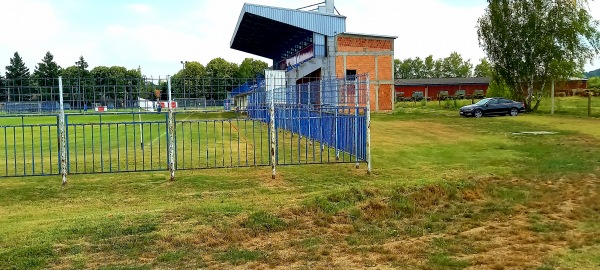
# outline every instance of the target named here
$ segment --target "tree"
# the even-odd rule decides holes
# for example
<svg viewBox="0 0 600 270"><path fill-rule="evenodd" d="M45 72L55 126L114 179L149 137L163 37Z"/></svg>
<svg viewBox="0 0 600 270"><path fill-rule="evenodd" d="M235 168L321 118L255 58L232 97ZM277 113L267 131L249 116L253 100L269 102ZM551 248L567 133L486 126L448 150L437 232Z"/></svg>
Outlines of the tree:
<svg viewBox="0 0 600 270"><path fill-rule="evenodd" d="M477 77L489 77L489 78L493 77L493 72L491 64L485 58L481 58L479 64L475 66L474 71L474 76Z"/></svg>
<svg viewBox="0 0 600 270"><path fill-rule="evenodd" d="M600 77L590 77L588 81L588 88L595 89L600 89Z"/></svg>
<svg viewBox="0 0 600 270"><path fill-rule="evenodd" d="M597 29L598 22L593 20L588 9L586 0L580 0L576 2L560 0L488 0L488 6L483 16L478 20L477 31L480 45L486 54L496 74L496 79L505 82L514 97L525 103L527 111L537 110L542 97L544 96L551 81L556 80L563 80L580 72L581 68L585 62L590 61L599 51L600 35Z"/></svg>
<svg viewBox="0 0 600 270"><path fill-rule="evenodd" d="M89 66L87 62L85 60L83 56L80 56L79 60L76 62L75 63L76 67L78 68L79 72L78 76L81 77L88 77L89 73L89 72L87 69Z"/></svg>
<svg viewBox="0 0 600 270"><path fill-rule="evenodd" d="M30 76L30 71L26 66L23 60L17 52L15 52L13 58L10 59L10 65L6 67L6 79L10 81L7 82L6 93L3 95L6 95L8 100L17 101L30 100L31 89L29 88L30 82L29 80Z"/></svg>
<svg viewBox="0 0 600 270"><path fill-rule="evenodd" d="M452 52L449 56L441 60L441 77L450 78L466 78L471 76L472 65L468 60L464 60L460 54L456 52Z"/></svg>
<svg viewBox="0 0 600 270"><path fill-rule="evenodd" d="M10 59L10 65L6 67L6 78L9 79L28 79L30 76L30 72L23 61L23 60L18 53L19 52L15 52L14 57Z"/></svg>
<svg viewBox="0 0 600 270"><path fill-rule="evenodd" d="M209 79L210 77L208 88L209 86L208 94L209 98L213 99L222 100L226 98L227 91L231 91L237 84L235 79L238 72L238 68L237 64L229 62L222 58L215 58L209 62L206 66L206 74Z"/></svg>
<svg viewBox="0 0 600 270"><path fill-rule="evenodd" d="M205 98L208 87L205 87L206 83L206 68L200 63L196 61L192 61L190 62L186 62L184 69L181 70L172 77L172 93L184 93L185 97L196 98Z"/></svg>
<svg viewBox="0 0 600 270"><path fill-rule="evenodd" d="M265 69L267 69L269 65L265 62L260 60L256 60L251 58L245 58L241 64L240 64L237 76L239 78L245 79L254 78L259 74L263 74Z"/></svg>
<svg viewBox="0 0 600 270"><path fill-rule="evenodd" d="M44 78L53 79L61 76L61 68L54 60L54 56L48 51L45 55L41 62L36 65L33 75L38 78Z"/></svg>
<svg viewBox="0 0 600 270"><path fill-rule="evenodd" d="M52 54L48 51L45 55L41 62L36 65L33 75L36 78L37 86L40 87L41 93L43 94L42 99L47 99L51 98L52 93L59 92L54 88L58 87L58 82L57 78L61 75L62 68L54 61Z"/></svg>

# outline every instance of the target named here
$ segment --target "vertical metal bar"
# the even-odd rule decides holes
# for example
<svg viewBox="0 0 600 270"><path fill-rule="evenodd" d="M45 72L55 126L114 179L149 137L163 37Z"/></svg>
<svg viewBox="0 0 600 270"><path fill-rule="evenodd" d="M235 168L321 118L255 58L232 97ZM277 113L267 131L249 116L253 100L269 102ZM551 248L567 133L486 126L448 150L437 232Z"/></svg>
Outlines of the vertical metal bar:
<svg viewBox="0 0 600 270"><path fill-rule="evenodd" d="M221 132L222 138L221 136L222 148L222 163L224 168L225 166L225 144L224 139L225 141L224 132L224 120L222 120L220 121L221 125L221 129L222 133Z"/></svg>
<svg viewBox="0 0 600 270"><path fill-rule="evenodd" d="M32 174L35 175L35 154L34 137L34 131L33 126L30 126L31 138L31 145L32 163Z"/></svg>
<svg viewBox="0 0 600 270"><path fill-rule="evenodd" d="M320 162L322 165L323 161L323 155L325 143L325 139L323 129L324 131L323 124L323 109L322 105L319 109L319 119L318 119L320 131L320 148L319 146L320 152Z"/></svg>
<svg viewBox="0 0 600 270"><path fill-rule="evenodd" d="M8 150L7 133L7 127L4 127L4 140L5 158L5 165L6 171L5 176L8 176Z"/></svg>
<svg viewBox="0 0 600 270"><path fill-rule="evenodd" d="M181 133L182 151L180 156L178 151L177 153L177 157L181 156L182 164L181 169L186 169L185 164L185 142L186 144L185 138L185 134L184 127L185 123L181 123ZM177 162L177 165L179 165L179 162ZM177 140L176 143L177 145Z"/></svg>
<svg viewBox="0 0 600 270"><path fill-rule="evenodd" d="M41 174L44 175L44 163L43 146L43 133L42 131L43 127L41 126L39 126L39 130L40 148L41 166Z"/></svg>
<svg viewBox="0 0 600 270"><path fill-rule="evenodd" d="M145 155L144 139L143 141L144 135L143 124L141 121L141 114L139 114L140 124L140 141L142 160L142 170L145 170L145 159L146 153Z"/></svg>
<svg viewBox="0 0 600 270"><path fill-rule="evenodd" d="M126 166L125 170L128 171L129 171L129 160L128 143L128 135L129 137L128 130L128 124L126 123L124 124L125 128L125 145L126 149L125 150L126 162L125 166Z"/></svg>
<svg viewBox="0 0 600 270"><path fill-rule="evenodd" d="M355 77L355 106L354 127L354 136L353 141L355 150L354 153L356 164L356 169L360 168L359 167L358 150L358 127L359 107L359 84L358 77Z"/></svg>
<svg viewBox="0 0 600 270"><path fill-rule="evenodd" d="M113 172L112 159L112 150L111 133L111 125L109 122L108 127L108 139L109 161L109 172Z"/></svg>
<svg viewBox="0 0 600 270"><path fill-rule="evenodd" d="M62 177L62 185L66 185L67 181L67 173L66 150L67 152L66 145L65 118L63 102L63 92L62 77L59 77L59 104L60 112L59 116L60 150L60 162L61 166L60 169Z"/></svg>
<svg viewBox="0 0 600 270"><path fill-rule="evenodd" d="M26 156L25 137L25 133L24 118L25 117L21 116L21 128L20 126L21 134L22 149L23 157L23 174L26 175L27 175L26 170L26 164L27 164L26 160Z"/></svg>
<svg viewBox="0 0 600 270"><path fill-rule="evenodd" d="M232 137L232 126L231 119L228 119L229 125L229 138L230 150L229 154L230 158L230 166L233 167L233 162L232 143L233 138Z"/></svg>
<svg viewBox="0 0 600 270"><path fill-rule="evenodd" d="M336 161L339 161L339 149L338 138L339 140L338 131L338 108L334 108L335 110L334 119L334 123L335 145L335 155Z"/></svg>
<svg viewBox="0 0 600 270"><path fill-rule="evenodd" d="M77 139L77 125L75 125L73 126L75 130L74 133L74 137L75 159L75 173L78 173L78 162Z"/></svg>
<svg viewBox="0 0 600 270"><path fill-rule="evenodd" d="M137 166L138 165L137 162L137 133L135 125L135 114L132 113L132 117L133 119L132 123L133 127L133 142L134 162L134 171L138 171Z"/></svg>
<svg viewBox="0 0 600 270"><path fill-rule="evenodd" d="M104 150L103 143L103 134L102 130L103 126L102 119L102 115L100 115L99 118L99 122L100 144L100 156L101 168L101 172L104 172L104 163L103 154Z"/></svg>
<svg viewBox="0 0 600 270"><path fill-rule="evenodd" d="M201 138L202 140L201 136L200 127L200 122L196 122L197 127L197 131L198 149L198 158L197 167L200 168L201 166Z"/></svg>
<svg viewBox="0 0 600 270"><path fill-rule="evenodd" d="M91 127L91 141L92 159L92 172L96 172L95 169L95 150L94 133L94 125L92 122Z"/></svg>
<svg viewBox="0 0 600 270"><path fill-rule="evenodd" d="M211 167L210 166L209 161L209 141L208 128L209 124L208 119L205 123L206 131L206 160L207 168Z"/></svg>
<svg viewBox="0 0 600 270"><path fill-rule="evenodd" d="M175 132L175 127L173 111L172 104L171 81L171 77L167 77L168 89L168 128L168 133L170 134L169 139L168 145L169 153L169 161L170 181L175 181L175 155L174 150L175 144L174 140Z"/></svg>
<svg viewBox="0 0 600 270"><path fill-rule="evenodd" d="M52 157L53 156L52 151L52 142L53 140L51 134L51 128L52 127L48 126L48 131L49 145L49 149L50 157L49 155L50 163L50 171L52 174L53 170L53 166ZM7 171L8 169L8 162L7 164Z"/></svg>
<svg viewBox="0 0 600 270"><path fill-rule="evenodd" d="M119 172L121 171L121 167L120 162L121 164L120 155L120 142L119 129L119 125L117 122L116 126L116 130L117 144L117 171Z"/></svg>
<svg viewBox="0 0 600 270"><path fill-rule="evenodd" d="M13 127L13 146L14 164L14 174L16 177L17 173L17 157L16 152L17 154L16 150L17 152L16 144L17 146L16 137L16 127ZM60 157L60 154L59 155Z"/></svg>
<svg viewBox="0 0 600 270"><path fill-rule="evenodd" d="M255 126L255 122L254 120L250 120L252 121L252 136L253 154L253 164L255 167L256 163L256 143L255 132L256 134ZM260 149L262 152L262 147ZM262 125L261 126L262 128Z"/></svg>
<svg viewBox="0 0 600 270"><path fill-rule="evenodd" d="M189 147L190 149L190 165L188 166L191 168L189 169L194 168L193 155L194 150L193 147L193 131L192 122L188 122L189 124L189 131L190 143Z"/></svg>
<svg viewBox="0 0 600 270"><path fill-rule="evenodd" d="M298 104L297 107L297 114L296 116L298 120L298 128L297 132L298 138L298 143L297 150L298 158L297 163L300 164L301 162L301 138L303 134L302 135L301 116L301 104Z"/></svg>
<svg viewBox="0 0 600 270"><path fill-rule="evenodd" d="M367 91L366 96L367 100L366 101L366 127L367 131L366 136L366 152L367 166L367 170L368 174L371 174L372 170L371 155L371 120L370 111L371 113L370 104L370 83L369 76L367 73L366 78L366 83L365 81Z"/></svg>
<svg viewBox="0 0 600 270"><path fill-rule="evenodd" d="M271 157L272 175L272 179L276 179L276 165L277 161L275 156L276 152L276 134L277 132L275 128L275 117L274 94L274 86L271 86L269 90L270 92L269 108L270 120L269 125L270 123L270 153ZM267 79L273 79L272 77Z"/></svg>
<svg viewBox="0 0 600 270"><path fill-rule="evenodd" d="M86 146L86 138L85 123L83 126L82 124L83 142L83 155L84 163L83 161L84 169L84 173L87 172L87 158L86 151L87 153Z"/></svg>
<svg viewBox="0 0 600 270"><path fill-rule="evenodd" d="M245 148L246 148L245 153L245 166L248 166L248 140L247 119L244 119L244 124ZM238 161L239 159L239 145L240 141L239 136L239 130L238 133ZM238 122L239 123L239 119ZM238 125L239 128L239 124Z"/></svg>
<svg viewBox="0 0 600 270"><path fill-rule="evenodd" d="M70 154L69 139L69 119L68 115L65 115L64 121L65 129L66 146L66 156L67 168L67 172L70 172Z"/></svg>
<svg viewBox="0 0 600 270"><path fill-rule="evenodd" d="M153 123L151 123L149 124L150 148L150 170L153 170L153 160L154 162L153 155L153 142L154 140L152 138L152 127Z"/></svg>
<svg viewBox="0 0 600 270"><path fill-rule="evenodd" d="M217 165L217 137L216 120L213 120L213 127L214 145L214 166L216 169Z"/></svg>

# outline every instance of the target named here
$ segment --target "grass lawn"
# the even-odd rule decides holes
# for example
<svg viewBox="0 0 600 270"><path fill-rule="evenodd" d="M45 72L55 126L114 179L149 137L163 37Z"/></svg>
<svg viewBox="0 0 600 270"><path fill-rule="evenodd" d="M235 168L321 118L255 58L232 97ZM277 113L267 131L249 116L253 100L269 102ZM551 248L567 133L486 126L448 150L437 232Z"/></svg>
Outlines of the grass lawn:
<svg viewBox="0 0 600 270"><path fill-rule="evenodd" d="M552 117L540 114L512 117L460 118L456 112L432 108L403 108L392 114L373 114L372 131L373 175L367 175L364 164L357 171L352 164L294 166L278 167L278 179L270 180L270 169L265 167L192 171L177 171L177 182L167 182L167 172L71 175L67 187L60 186L60 177L0 178L0 269L151 269L155 268L268 269L597 269L600 262L600 119L562 116ZM556 135L516 135L524 131L554 131Z"/></svg>
<svg viewBox="0 0 600 270"><path fill-rule="evenodd" d="M581 117L588 117L588 98L574 96L572 97L556 97L555 102L555 114L557 115ZM469 105L480 100L473 100L466 99L462 100L455 100L420 102L399 102L395 105L401 110L409 110L419 109L419 111L428 110L449 110L457 109L463 106ZM591 97L591 116L596 118L600 117L600 97ZM551 102L550 98L543 98L537 112L539 114L551 114Z"/></svg>

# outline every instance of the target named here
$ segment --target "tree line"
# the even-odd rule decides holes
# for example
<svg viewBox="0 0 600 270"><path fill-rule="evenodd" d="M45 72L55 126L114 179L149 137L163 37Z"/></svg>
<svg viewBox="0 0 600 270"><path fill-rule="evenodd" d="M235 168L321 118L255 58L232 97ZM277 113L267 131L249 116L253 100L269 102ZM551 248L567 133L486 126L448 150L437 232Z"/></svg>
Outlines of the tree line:
<svg viewBox="0 0 600 270"><path fill-rule="evenodd" d="M90 70L89 65L82 55L74 65L66 68L63 68L54 61L54 56L48 51L40 62L36 65L34 71L30 72L19 53L15 52L13 57L9 59L11 64L5 67L5 77L0 71L0 79L17 80L27 81L29 79L48 79L57 78L60 76L67 78L129 78L142 77L141 68L134 69L130 69L120 66L97 66ZM195 61L185 62L184 68L171 76L177 78L218 78L222 79L253 78L259 73L268 68L268 64L263 61L247 58L239 65L235 63L229 62L222 58L215 58L205 66L200 63Z"/></svg>
<svg viewBox="0 0 600 270"><path fill-rule="evenodd" d="M82 55L73 66L63 68L55 62L53 54L48 51L31 73L19 53L15 52L8 65L4 77L0 71L0 99L9 100L9 94L17 97L20 101L56 99L57 78L62 75L64 87L78 93L76 98L85 100L94 99L100 95L103 99L107 95L111 98L132 99L135 92L140 93L143 89L151 98L153 90L161 90L163 94L166 93L167 87L166 81L154 81L148 78L144 78L140 68L130 69L120 66L96 66L90 70L87 62ZM240 64L229 62L222 58L215 58L205 66L195 61L185 62L184 67L172 76L172 93L186 93L185 97L200 98L223 98L226 92L250 79L255 77L269 66L263 61L247 58ZM102 86L112 86L113 90L110 94L95 92L107 90Z"/></svg>
<svg viewBox="0 0 600 270"><path fill-rule="evenodd" d="M480 59L480 63L473 68L469 58L465 60L458 52L452 52L448 57L436 59L431 55L423 59L419 57L409 58L403 60L395 59L394 62L395 79L417 79L440 78L456 78L479 77L491 77L492 75L490 63L485 59Z"/></svg>

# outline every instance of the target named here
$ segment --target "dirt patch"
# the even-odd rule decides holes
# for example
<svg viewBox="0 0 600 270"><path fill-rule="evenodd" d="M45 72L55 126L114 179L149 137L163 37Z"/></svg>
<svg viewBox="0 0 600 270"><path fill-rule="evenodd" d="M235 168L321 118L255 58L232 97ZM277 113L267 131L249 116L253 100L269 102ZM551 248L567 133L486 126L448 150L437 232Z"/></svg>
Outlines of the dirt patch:
<svg viewBox="0 0 600 270"><path fill-rule="evenodd" d="M520 208L519 213L502 222L496 220L485 222L481 226L461 232L460 235L483 249L480 253L460 256L472 263L470 269L516 269L533 268L541 266L548 257L560 251L579 245L584 245L587 241L595 239L599 240L598 235L594 235L579 229L578 224L587 218L584 210L590 207L590 201L600 200L596 192L600 186L596 178L585 178L576 180L569 180L563 179L556 182L547 182L542 184L544 192L535 203Z"/></svg>

